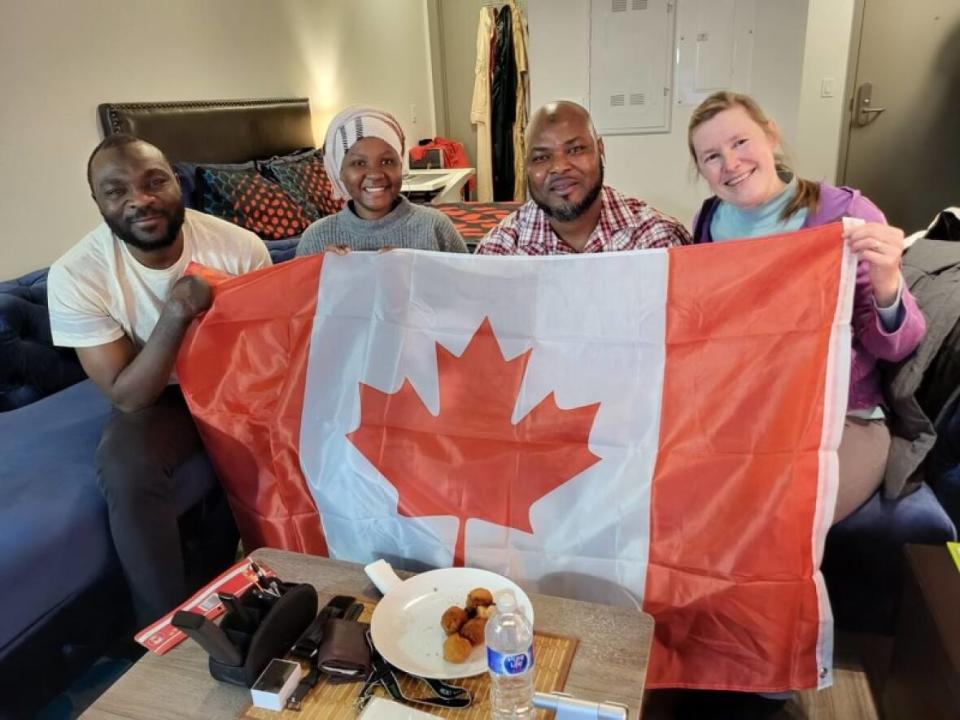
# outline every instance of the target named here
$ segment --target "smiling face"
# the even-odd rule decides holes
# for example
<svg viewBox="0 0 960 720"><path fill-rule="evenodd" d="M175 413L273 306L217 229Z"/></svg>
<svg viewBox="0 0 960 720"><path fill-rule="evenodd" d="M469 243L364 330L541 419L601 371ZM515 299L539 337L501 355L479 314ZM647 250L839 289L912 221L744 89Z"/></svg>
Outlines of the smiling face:
<svg viewBox="0 0 960 720"><path fill-rule="evenodd" d="M580 108L559 104L556 108L549 106L534 115L529 137L526 162L528 183L531 196L539 207L549 216L562 222L572 222L582 215L598 200L603 181L603 142L595 137L588 115Z"/></svg>
<svg viewBox="0 0 960 720"><path fill-rule="evenodd" d="M402 181L402 162L395 149L379 137L367 137L357 141L346 153L341 166L340 177L354 204L354 210L359 217L370 220L382 218L390 212L400 192Z"/></svg>
<svg viewBox="0 0 960 720"><path fill-rule="evenodd" d="M144 253L156 252L172 247L180 232L185 212L180 187L166 159L158 148L143 142L134 142L123 146L105 149L97 154L92 161L90 179L94 198L102 216L115 235L127 244Z"/></svg>
<svg viewBox="0 0 960 720"><path fill-rule="evenodd" d="M691 134L691 144L698 170L717 197L742 209L755 208L774 197L783 190L784 184L777 174L775 152L780 140L776 128L772 123L766 127L756 122L742 105L733 105L699 125Z"/></svg>

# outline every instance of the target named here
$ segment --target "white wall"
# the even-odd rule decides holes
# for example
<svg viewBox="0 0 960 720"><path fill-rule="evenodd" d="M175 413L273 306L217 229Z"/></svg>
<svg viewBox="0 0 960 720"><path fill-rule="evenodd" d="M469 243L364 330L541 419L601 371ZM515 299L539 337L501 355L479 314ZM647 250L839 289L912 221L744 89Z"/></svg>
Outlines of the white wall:
<svg viewBox="0 0 960 720"><path fill-rule="evenodd" d="M853 0L757 0L751 70L751 92L780 125L791 157L796 159L798 170L807 177L832 180L836 169L843 86L846 70ZM696 179L686 144L686 129L693 107L674 104L670 133L605 137L607 182L630 195L637 196L688 224L708 191L704 183ZM531 104L533 109L552 99L569 99L587 105L589 68L589 0L529 0ZM836 77L836 96L828 100L820 99L820 77ZM679 0L681 13L686 0Z"/></svg>
<svg viewBox="0 0 960 720"><path fill-rule="evenodd" d="M844 103L844 88L850 55L850 46L855 0L810 0L806 24L805 51L799 99L795 153L795 164L799 174L810 179L835 182L842 134L848 117ZM826 78L834 79L834 97L825 98L821 96L822 81Z"/></svg>
<svg viewBox="0 0 960 720"><path fill-rule="evenodd" d="M344 105L363 102L395 112L411 139L435 134L424 0L125 0L0 0L0 187L0 281L52 262L100 220L84 180L86 159L100 138L96 120L96 104L110 102L309 96L314 111L314 133L319 143L329 119ZM411 121L410 104L418 106L416 125Z"/></svg>
<svg viewBox="0 0 960 720"><path fill-rule="evenodd" d="M683 222L688 222L699 205L700 192L694 182L687 156L685 134L676 129L686 127L690 111L674 107L672 115L673 132L664 134L634 135L613 135L605 137L605 182L626 193L644 199L663 211L673 215ZM588 106L589 68L590 0L528 0L530 88L532 110L551 100L566 99Z"/></svg>
<svg viewBox="0 0 960 720"><path fill-rule="evenodd" d="M769 116L775 119L791 155L797 136L797 123L804 55L805 29L808 9L806 0L757 0L755 6L754 59L748 93L756 98Z"/></svg>

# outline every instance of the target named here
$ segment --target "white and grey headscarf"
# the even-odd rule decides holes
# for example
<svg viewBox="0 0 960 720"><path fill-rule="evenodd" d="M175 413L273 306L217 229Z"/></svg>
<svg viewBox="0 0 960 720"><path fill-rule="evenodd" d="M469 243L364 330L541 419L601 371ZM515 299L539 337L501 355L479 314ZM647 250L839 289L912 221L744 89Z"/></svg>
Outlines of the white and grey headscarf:
<svg viewBox="0 0 960 720"><path fill-rule="evenodd" d="M332 119L327 129L324 144L324 168L338 195L345 200L349 199L348 191L340 179L340 171L345 154L357 141L365 137L376 137L382 139L397 151L402 163L405 163L405 140L402 128L392 115L372 107L352 106L343 110Z"/></svg>

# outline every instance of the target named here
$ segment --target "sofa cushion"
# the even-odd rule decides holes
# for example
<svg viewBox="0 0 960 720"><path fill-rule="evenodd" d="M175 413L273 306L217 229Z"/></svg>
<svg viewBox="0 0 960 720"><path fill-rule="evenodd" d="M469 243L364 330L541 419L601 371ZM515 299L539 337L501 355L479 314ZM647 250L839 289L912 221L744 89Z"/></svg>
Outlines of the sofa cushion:
<svg viewBox="0 0 960 720"><path fill-rule="evenodd" d="M302 236L299 235L274 241L264 241L274 265L287 261L295 257L296 249Z"/></svg>
<svg viewBox="0 0 960 720"><path fill-rule="evenodd" d="M46 299L46 270L0 284L0 413L27 404L86 378L73 349L57 348L52 345Z"/></svg>
<svg viewBox="0 0 960 720"><path fill-rule="evenodd" d="M117 566L109 534L105 504L97 485L93 463L94 451L110 411L109 402L89 380L21 408L0 415L0 491L2 495L0 510L0 577L20 579L0 587L0 604L4 609L4 622L0 624L0 656L36 623Z"/></svg>
<svg viewBox="0 0 960 720"><path fill-rule="evenodd" d="M11 294L39 304L46 305L46 283L48 268L33 271L16 279L0 282L0 294Z"/></svg>
<svg viewBox="0 0 960 720"><path fill-rule="evenodd" d="M321 150L314 150L281 157L276 157L258 164L264 174L278 183L302 208L312 221L337 212L343 207L344 202L335 196L332 184L323 164L323 155Z"/></svg>
<svg viewBox="0 0 960 720"><path fill-rule="evenodd" d="M200 186L201 210L219 217L252 231L265 240L277 240L302 233L309 224L309 220L297 203L278 185L259 173L254 162L235 165L207 165L198 167L197 176Z"/></svg>
<svg viewBox="0 0 960 720"><path fill-rule="evenodd" d="M894 500L883 498L880 492L874 494L864 505L832 528L828 534L822 568L837 625L841 629L859 632L892 633L899 603L903 577L903 547L907 544L940 544L956 538L956 528L928 486L922 483L914 493Z"/></svg>

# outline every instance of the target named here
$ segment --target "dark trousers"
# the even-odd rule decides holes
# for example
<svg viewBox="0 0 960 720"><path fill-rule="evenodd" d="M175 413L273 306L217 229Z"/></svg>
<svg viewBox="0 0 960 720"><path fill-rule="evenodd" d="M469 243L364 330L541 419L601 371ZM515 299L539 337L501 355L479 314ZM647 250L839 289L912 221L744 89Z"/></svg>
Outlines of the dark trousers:
<svg viewBox="0 0 960 720"><path fill-rule="evenodd" d="M112 538L131 592L138 628L156 620L184 600L192 589L187 581L178 520L185 509L177 506L175 473L182 464L202 449L202 442L178 386L169 386L153 406L132 413L114 412L103 432L96 454L96 463L99 485L107 503ZM235 528L232 540L234 550L236 546Z"/></svg>

